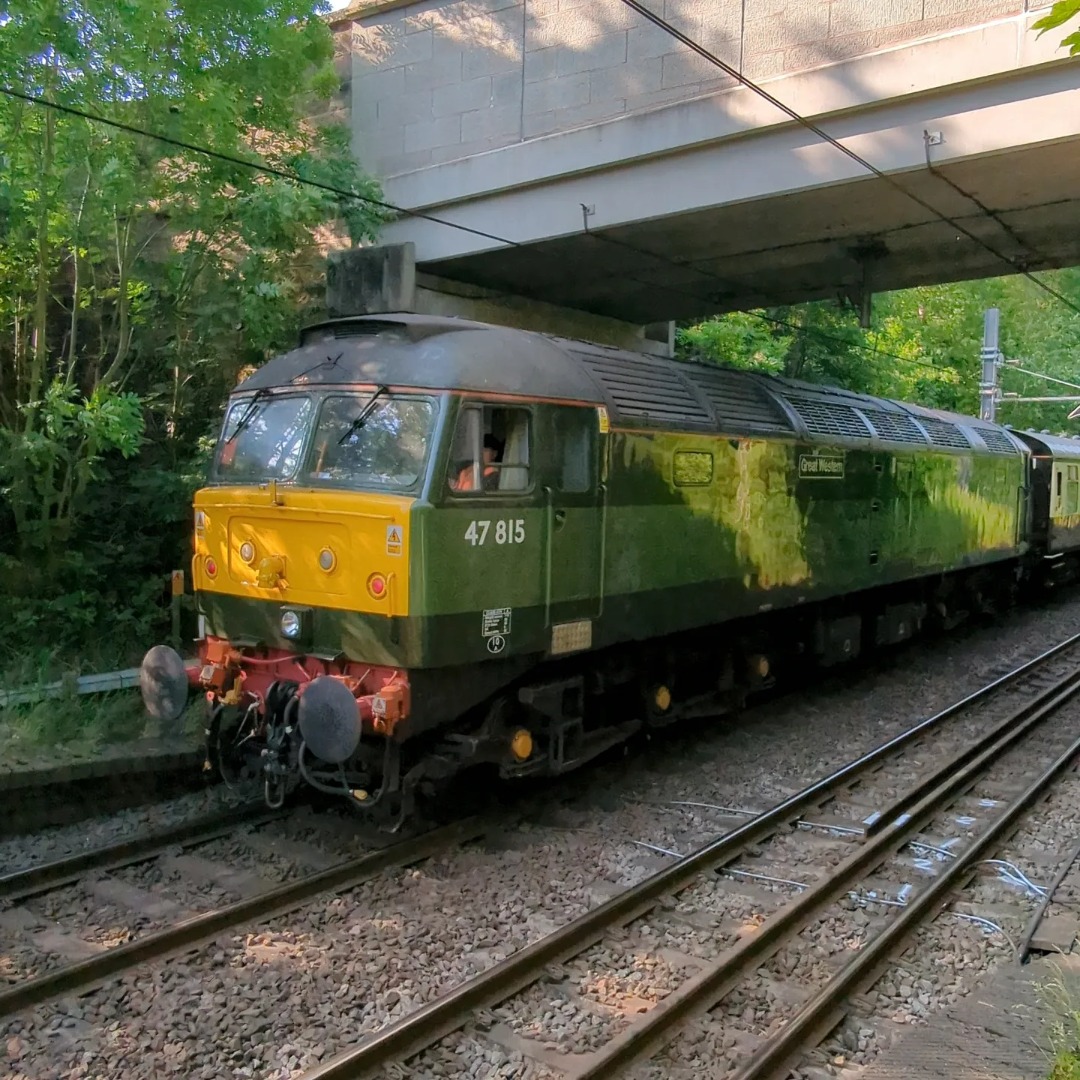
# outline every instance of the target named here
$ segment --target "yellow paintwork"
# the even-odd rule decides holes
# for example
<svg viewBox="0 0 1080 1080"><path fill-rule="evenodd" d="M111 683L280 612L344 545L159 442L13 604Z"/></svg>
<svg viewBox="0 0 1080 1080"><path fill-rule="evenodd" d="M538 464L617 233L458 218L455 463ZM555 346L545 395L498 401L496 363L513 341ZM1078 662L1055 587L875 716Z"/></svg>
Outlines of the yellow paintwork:
<svg viewBox="0 0 1080 1080"><path fill-rule="evenodd" d="M346 611L401 616L409 614L409 510L414 499L375 493L277 486L265 487L207 487L196 493L194 504L196 519L193 582L196 590ZM375 571L387 578L387 593L375 599L365 585ZM328 547L334 555L330 571L320 568L319 554ZM252 560L244 561L239 551L246 540L255 548ZM212 558L219 568L216 577L208 576L206 558Z"/></svg>

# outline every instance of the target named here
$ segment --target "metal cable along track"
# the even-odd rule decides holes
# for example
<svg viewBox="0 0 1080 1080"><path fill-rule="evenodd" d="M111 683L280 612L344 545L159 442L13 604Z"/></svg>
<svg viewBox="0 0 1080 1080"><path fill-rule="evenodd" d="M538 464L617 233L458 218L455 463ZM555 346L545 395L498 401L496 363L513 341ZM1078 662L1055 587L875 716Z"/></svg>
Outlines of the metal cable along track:
<svg viewBox="0 0 1080 1080"><path fill-rule="evenodd" d="M360 1080L392 1062L411 1058L467 1024L477 1011L497 1005L539 980L553 966L569 960L657 906L661 899L686 888L705 872L719 870L757 842L798 820L802 812L963 710L997 692L1080 641L1077 634L1010 673L924 721L792 797L529 946L304 1074L302 1080ZM741 941L651 1009L641 1021L572 1069L576 1080L616 1075L634 1063L652 1056L674 1037L685 1019L712 1007L746 976L892 853L899 850L944 807L970 787L984 771L1080 690L1080 664L1048 688L1039 688L1036 694L889 807L863 831L863 844L829 876L772 915L754 936ZM779 1075L783 1067L830 1030L843 1015L845 998L874 978L893 951L919 921L936 912L945 897L1080 751L1080 738L998 817L941 878L923 892L769 1042L737 1080L758 1080Z"/></svg>

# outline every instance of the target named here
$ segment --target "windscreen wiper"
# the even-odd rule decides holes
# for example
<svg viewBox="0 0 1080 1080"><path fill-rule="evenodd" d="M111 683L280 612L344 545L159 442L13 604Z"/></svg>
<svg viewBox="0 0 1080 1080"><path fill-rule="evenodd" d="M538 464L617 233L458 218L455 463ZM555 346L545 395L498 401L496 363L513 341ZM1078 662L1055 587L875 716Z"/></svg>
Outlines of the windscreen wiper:
<svg viewBox="0 0 1080 1080"><path fill-rule="evenodd" d="M339 440L338 445L343 445L351 435L362 428L365 423L375 410L378 400L384 395L390 393L387 386L379 385L358 416L353 419Z"/></svg>
<svg viewBox="0 0 1080 1080"><path fill-rule="evenodd" d="M236 439L239 435L254 419L260 409L260 401L270 395L269 388L262 388L256 391L232 433L226 438L225 443L227 445Z"/></svg>

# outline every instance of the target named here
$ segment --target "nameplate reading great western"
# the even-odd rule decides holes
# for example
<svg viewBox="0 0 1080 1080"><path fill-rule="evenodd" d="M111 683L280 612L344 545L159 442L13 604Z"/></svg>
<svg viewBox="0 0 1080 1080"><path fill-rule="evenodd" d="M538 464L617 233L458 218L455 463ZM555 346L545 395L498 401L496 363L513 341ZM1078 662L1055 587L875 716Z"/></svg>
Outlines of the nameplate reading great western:
<svg viewBox="0 0 1080 1080"><path fill-rule="evenodd" d="M843 456L819 454L815 455L799 455L799 477L810 479L843 479L845 474L845 461Z"/></svg>

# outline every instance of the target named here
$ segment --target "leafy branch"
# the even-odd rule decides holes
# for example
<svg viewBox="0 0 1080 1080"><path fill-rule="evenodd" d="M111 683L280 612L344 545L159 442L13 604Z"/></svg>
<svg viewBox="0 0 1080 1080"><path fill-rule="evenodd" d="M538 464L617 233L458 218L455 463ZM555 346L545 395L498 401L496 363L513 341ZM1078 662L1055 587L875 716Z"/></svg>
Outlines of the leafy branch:
<svg viewBox="0 0 1080 1080"><path fill-rule="evenodd" d="M1060 27L1080 14L1080 0L1057 0L1048 13L1034 23L1032 28L1039 31L1040 36L1050 30ZM1061 47L1069 47L1070 55L1077 55L1080 51L1080 31L1076 31L1062 39Z"/></svg>

